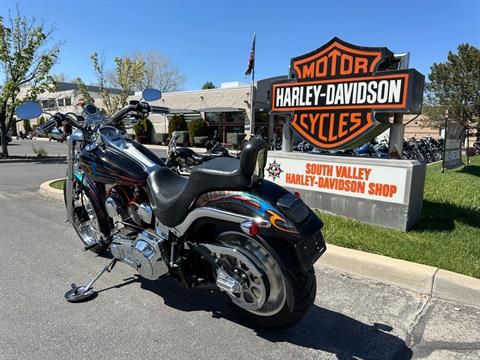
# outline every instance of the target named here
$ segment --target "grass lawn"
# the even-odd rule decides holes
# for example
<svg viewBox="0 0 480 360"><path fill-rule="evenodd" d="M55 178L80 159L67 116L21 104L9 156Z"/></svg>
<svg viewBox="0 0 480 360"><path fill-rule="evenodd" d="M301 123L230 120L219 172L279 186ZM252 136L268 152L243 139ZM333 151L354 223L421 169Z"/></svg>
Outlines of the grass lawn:
<svg viewBox="0 0 480 360"><path fill-rule="evenodd" d="M55 189L62 190L63 190L65 182L65 180L60 180L56 181L52 183L51 182L49 186Z"/></svg>
<svg viewBox="0 0 480 360"><path fill-rule="evenodd" d="M360 223L354 220L323 213L319 213L325 223L324 234L327 243L383 255L429 265L475 277L480 279L480 156L471 158L471 164L458 169L441 174L441 164L427 165L427 169L422 218L410 232L403 232Z"/></svg>

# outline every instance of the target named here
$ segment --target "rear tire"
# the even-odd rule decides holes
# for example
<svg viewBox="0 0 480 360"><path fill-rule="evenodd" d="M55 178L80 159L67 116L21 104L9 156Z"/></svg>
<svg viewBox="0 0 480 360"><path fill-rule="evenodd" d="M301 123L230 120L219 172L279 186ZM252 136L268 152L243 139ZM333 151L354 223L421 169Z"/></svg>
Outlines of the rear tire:
<svg viewBox="0 0 480 360"><path fill-rule="evenodd" d="M240 233L235 233L239 236L247 238L268 253L271 259L264 263L263 266L259 264L260 258L254 259L252 253L244 248L236 246L231 246L232 242L225 241L222 237L225 233L218 235L217 240L223 244L233 247L254 262L259 265L259 270L270 276L272 272L278 272L282 278L283 282L285 299L281 305L270 313L267 312L263 314L257 311L251 311L240 306L233 301L231 296L227 294L225 296L230 306L248 321L258 326L272 328L287 328L292 326L301 320L314 302L316 294L316 280L313 266L309 268L306 272L302 269L292 248L288 245L279 247L272 248L262 239L252 238ZM272 259L278 267L268 266ZM269 293L266 295L271 297L271 288ZM265 288L269 288L268 282ZM227 233L232 236L232 232Z"/></svg>

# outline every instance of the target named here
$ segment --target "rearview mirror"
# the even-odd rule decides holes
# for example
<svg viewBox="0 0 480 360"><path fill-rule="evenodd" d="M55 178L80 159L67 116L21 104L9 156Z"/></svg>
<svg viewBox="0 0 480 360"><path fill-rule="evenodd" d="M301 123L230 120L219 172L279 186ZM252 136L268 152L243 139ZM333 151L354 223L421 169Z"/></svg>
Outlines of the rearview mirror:
<svg viewBox="0 0 480 360"><path fill-rule="evenodd" d="M38 103L34 101L29 101L20 105L15 108L15 113L17 117L23 120L28 120L32 119L37 118L42 114L42 109Z"/></svg>
<svg viewBox="0 0 480 360"><path fill-rule="evenodd" d="M99 109L93 104L87 104L83 106L83 110L87 115L91 116L96 115L99 111Z"/></svg>
<svg viewBox="0 0 480 360"><path fill-rule="evenodd" d="M143 99L147 101L153 101L161 99L162 95L160 90L154 89L145 89L144 91L143 89L142 95Z"/></svg>

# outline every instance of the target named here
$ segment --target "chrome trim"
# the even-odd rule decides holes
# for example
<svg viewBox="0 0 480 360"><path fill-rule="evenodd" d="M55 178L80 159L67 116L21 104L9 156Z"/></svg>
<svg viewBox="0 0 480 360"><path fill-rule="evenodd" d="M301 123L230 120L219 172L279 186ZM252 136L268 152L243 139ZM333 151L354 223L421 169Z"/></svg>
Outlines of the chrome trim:
<svg viewBox="0 0 480 360"><path fill-rule="evenodd" d="M84 141L84 138L83 133L81 130L77 129L74 129L71 134L67 137L68 141Z"/></svg>
<svg viewBox="0 0 480 360"><path fill-rule="evenodd" d="M234 303L248 310L258 310L265 304L266 298L266 288L263 279L263 275L251 260L240 251L236 249L221 245L215 245L207 243L203 243L200 245L206 247L216 258L221 259L221 255L235 258L238 265L247 276L248 281L243 280L240 282L228 274L223 266L217 269L217 275L216 284L221 290L226 292L231 298ZM249 303L245 299L245 293L249 293L251 298ZM253 276L258 280L253 282L251 276ZM252 294L252 287L258 290Z"/></svg>
<svg viewBox="0 0 480 360"><path fill-rule="evenodd" d="M236 279L229 275L226 271L221 268L220 267L217 271L217 276L216 283L217 287L224 291L229 293L232 294L236 294L240 293L242 289L242 285Z"/></svg>
<svg viewBox="0 0 480 360"><path fill-rule="evenodd" d="M150 205L149 204L144 202L145 203L142 203L138 206L137 213L142 221L147 224L150 224L152 221L153 215L153 211Z"/></svg>
<svg viewBox="0 0 480 360"><path fill-rule="evenodd" d="M67 168L65 186L66 207L67 211L67 222L73 224L73 190L74 168L73 170L74 164L75 150L74 141L74 137L69 136L67 141L68 145L67 160Z"/></svg>
<svg viewBox="0 0 480 360"><path fill-rule="evenodd" d="M256 218L247 220L241 223L240 226L241 229L245 234L250 235L250 228L253 222L257 223L261 228L270 228L271 224L270 222L259 217Z"/></svg>
<svg viewBox="0 0 480 360"><path fill-rule="evenodd" d="M170 229L178 237L182 236L186 232L193 222L201 218L212 218L235 223L241 223L247 221L253 221L257 222L257 219L248 216L237 214L223 210L218 209L209 207L201 207L195 209L191 212L190 212L182 223ZM267 221L260 218L257 218L266 223L264 227L269 227L270 223Z"/></svg>

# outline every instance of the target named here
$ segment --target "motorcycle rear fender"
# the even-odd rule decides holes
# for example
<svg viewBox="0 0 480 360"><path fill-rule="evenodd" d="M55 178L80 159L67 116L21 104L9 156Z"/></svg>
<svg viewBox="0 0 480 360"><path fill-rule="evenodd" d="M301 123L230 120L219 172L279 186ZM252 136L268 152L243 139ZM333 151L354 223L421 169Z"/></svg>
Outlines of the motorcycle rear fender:
<svg viewBox="0 0 480 360"><path fill-rule="evenodd" d="M244 191L219 191L209 192L200 196L194 204L194 209L205 208L212 208L240 215L249 218L260 219L267 222L269 226L259 228L258 235L269 242L272 247L281 240L293 247L300 263L306 271L321 255L326 249L321 230L323 223L318 216L299 199L285 189L269 181L259 180L251 189ZM221 224L221 221L214 221L210 218L199 218L191 229L196 230L205 225L211 227L217 224ZM241 227L237 224L228 224L229 228ZM288 208L288 204L294 204L295 209Z"/></svg>

